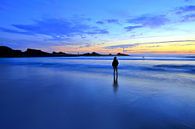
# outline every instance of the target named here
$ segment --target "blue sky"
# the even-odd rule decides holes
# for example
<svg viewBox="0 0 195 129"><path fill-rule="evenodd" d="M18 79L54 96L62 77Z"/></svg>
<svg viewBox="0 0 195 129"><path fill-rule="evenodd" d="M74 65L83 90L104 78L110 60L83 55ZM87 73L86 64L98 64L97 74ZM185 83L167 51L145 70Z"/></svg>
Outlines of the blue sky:
<svg viewBox="0 0 195 129"><path fill-rule="evenodd" d="M189 44L189 42L194 45L195 35L195 0L118 0L28 0L0 0L0 14L1 18L0 23L0 45L6 45L18 49L34 48L43 49L47 51L54 51L52 50L74 52L81 51L89 51L110 52L121 51L121 48L127 48L134 46L133 44L139 44L137 45L160 43L165 42L171 44L175 41L179 41L178 43L181 47L181 41L185 44Z"/></svg>

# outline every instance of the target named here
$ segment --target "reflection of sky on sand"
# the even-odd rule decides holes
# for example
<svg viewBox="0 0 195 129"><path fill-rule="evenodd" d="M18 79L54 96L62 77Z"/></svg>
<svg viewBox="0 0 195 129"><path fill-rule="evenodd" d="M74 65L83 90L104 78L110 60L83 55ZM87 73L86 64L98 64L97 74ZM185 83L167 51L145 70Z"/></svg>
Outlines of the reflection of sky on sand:
<svg viewBox="0 0 195 129"><path fill-rule="evenodd" d="M34 58L30 59L17 59L19 60L7 59L4 62L0 64L0 80L1 88L0 100L3 105L0 111L1 115L0 120L4 123L0 126L10 128L17 127L21 129L32 128L43 128L48 129L59 128L84 129L82 128L105 129L115 129L128 128L141 129L145 128L156 129L163 129L168 128L175 129L182 128L186 129L195 127L195 101L194 74L186 72L174 72L140 69L134 70L127 67L128 60L124 63L120 59L120 67L119 72L117 92L114 94L112 67L109 66L110 60L97 61L87 60L81 62L85 64L89 63L88 68L86 65L79 67L66 66L69 63L78 63L77 60L68 60L67 64L66 61L56 60L56 58ZM155 65L160 64L160 62L151 61L151 65L150 65L149 61L145 63L141 61L129 61L130 65L139 64L142 66ZM104 67L97 68L90 66L94 64L103 64ZM173 64L176 62L165 62L168 64ZM65 63L62 65L59 63Z"/></svg>

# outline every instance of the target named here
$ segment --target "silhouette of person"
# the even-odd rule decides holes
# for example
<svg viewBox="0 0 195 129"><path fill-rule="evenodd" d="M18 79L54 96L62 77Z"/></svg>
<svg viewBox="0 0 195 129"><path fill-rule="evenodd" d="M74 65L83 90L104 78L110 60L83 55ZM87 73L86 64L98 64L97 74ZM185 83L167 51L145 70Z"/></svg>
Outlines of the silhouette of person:
<svg viewBox="0 0 195 129"><path fill-rule="evenodd" d="M113 86L115 93L118 89L118 67L119 61L118 63L117 57L114 57L112 64L114 72L113 73Z"/></svg>
<svg viewBox="0 0 195 129"><path fill-rule="evenodd" d="M119 61L118 63L117 57L114 57L112 64L114 72L114 74L118 74L118 67Z"/></svg>

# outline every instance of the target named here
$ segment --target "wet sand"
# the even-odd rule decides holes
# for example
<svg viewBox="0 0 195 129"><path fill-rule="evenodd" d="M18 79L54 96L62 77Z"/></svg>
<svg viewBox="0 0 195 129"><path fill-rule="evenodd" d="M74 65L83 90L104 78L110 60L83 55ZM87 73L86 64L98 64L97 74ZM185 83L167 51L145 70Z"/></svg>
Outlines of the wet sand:
<svg viewBox="0 0 195 129"><path fill-rule="evenodd" d="M5 129L79 129L195 129L195 98L194 75L188 73L158 72L139 70L132 70L121 67L119 70L119 76L116 84L113 79L113 72L111 67L97 68L94 66L85 67L84 71L83 67L75 63L79 67L54 67L51 65L44 65L44 63L35 63L31 66L32 61L30 59L24 61L25 63L16 64L17 60L9 59L0 64L0 100L1 104L0 111L0 128ZM93 59L87 62L93 64ZM45 62L50 62L55 59L47 60Z"/></svg>

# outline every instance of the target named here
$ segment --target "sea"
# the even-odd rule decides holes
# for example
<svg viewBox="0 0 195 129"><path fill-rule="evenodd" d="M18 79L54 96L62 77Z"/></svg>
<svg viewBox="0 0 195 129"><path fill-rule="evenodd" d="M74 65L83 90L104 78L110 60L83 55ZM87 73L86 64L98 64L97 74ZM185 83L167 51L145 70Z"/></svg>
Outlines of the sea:
<svg viewBox="0 0 195 129"><path fill-rule="evenodd" d="M0 58L0 129L195 129L195 58L187 56L153 56L121 56L117 57L119 62L118 71L118 76L113 74L112 62L113 56L81 57L43 57L21 58Z"/></svg>

